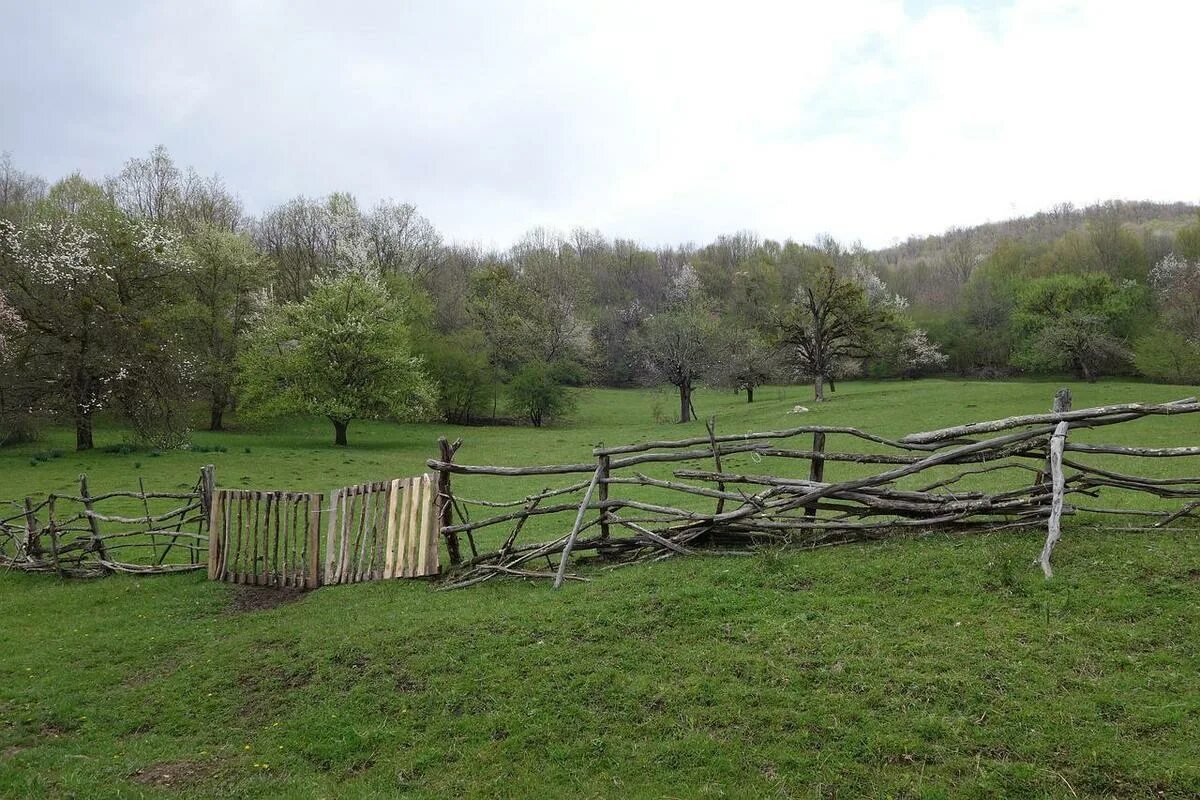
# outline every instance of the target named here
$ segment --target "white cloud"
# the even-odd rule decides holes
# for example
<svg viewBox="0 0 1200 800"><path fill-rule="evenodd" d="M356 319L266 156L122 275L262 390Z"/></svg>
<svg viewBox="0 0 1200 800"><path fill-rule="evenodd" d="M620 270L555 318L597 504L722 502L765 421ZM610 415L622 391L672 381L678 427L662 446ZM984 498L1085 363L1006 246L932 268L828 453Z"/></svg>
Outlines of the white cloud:
<svg viewBox="0 0 1200 800"><path fill-rule="evenodd" d="M76 167L101 175L159 142L202 171L219 171L258 210L299 194L349 189L368 203L385 195L415 202L449 236L506 245L531 226L587 226L653 243L708 239L721 232L750 227L767 236L806 239L822 231L876 245L907 235L1026 213L1066 200L1082 203L1110 197L1200 200L1200 162L1193 157L1198 119L1192 51L1200 7L1190 2L1017 2L982 10L940 2L917 8L883 0L836 3L725 4L620 2L605 3L393 4L262 3L105 5L13 4L0 53L0 145L26 167L57 175Z"/></svg>

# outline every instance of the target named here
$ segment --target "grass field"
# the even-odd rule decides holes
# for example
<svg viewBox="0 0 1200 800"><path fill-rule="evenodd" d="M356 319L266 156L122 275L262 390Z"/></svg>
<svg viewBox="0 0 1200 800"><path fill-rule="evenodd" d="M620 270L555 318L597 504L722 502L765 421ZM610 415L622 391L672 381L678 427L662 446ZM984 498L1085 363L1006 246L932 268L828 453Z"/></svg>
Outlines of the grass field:
<svg viewBox="0 0 1200 800"><path fill-rule="evenodd" d="M47 576L0 575L0 797L48 797L1180 797L1200 797L1200 539L1185 532L1095 532L1083 516L1069 521L1049 584L1031 562L1042 544L1039 532L953 538L938 534L813 551L679 560L586 573L595 580L551 593L545 584L496 583L442 594L419 581L325 588L274 608L258 608L235 588L191 575L60 584ZM67 432L52 431L41 443L0 450L0 499L71 489L79 472L88 472L93 489L192 486L199 466L213 462L222 486L316 490L421 471L439 433L463 437L462 462L524 464L587 460L594 444L699 434L704 428L655 420L673 409L673 396L645 391L588 390L572 422L544 430L354 423L350 449L334 449L329 424L304 420L267 430L195 435L195 444L225 452L72 453ZM805 403L804 423L852 424L885 435L1047 408L1058 383L931 381L841 384L830 402L815 407L804 388L762 389L752 407L728 393L699 392L696 407L725 433L799 424L786 410ZM1197 420L1169 417L1081 434L1085 440L1167 445L1200 442ZM1076 406L1176 399L1195 389L1107 381L1073 386ZM457 490L480 497L516 497L546 482L462 479ZM1181 460L1136 460L1145 475L1189 469ZM122 431L103 428L97 444L119 444ZM830 465L826 478L848 475L851 465Z"/></svg>

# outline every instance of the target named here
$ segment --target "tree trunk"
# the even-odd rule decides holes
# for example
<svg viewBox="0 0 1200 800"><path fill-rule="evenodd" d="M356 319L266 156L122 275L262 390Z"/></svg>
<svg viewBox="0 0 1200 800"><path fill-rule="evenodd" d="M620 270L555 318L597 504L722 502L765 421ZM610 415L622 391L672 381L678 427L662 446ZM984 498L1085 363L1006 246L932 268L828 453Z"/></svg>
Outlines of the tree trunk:
<svg viewBox="0 0 1200 800"><path fill-rule="evenodd" d="M680 423L686 423L691 421L691 396L692 388L690 383L684 383L679 385L680 401Z"/></svg>
<svg viewBox="0 0 1200 800"><path fill-rule="evenodd" d="M341 421L335 419L331 421L335 429L335 445L340 446L348 446L347 434L348 421Z"/></svg>
<svg viewBox="0 0 1200 800"><path fill-rule="evenodd" d="M77 407L76 414L76 451L85 451L94 448L92 419L90 411L86 411Z"/></svg>
<svg viewBox="0 0 1200 800"><path fill-rule="evenodd" d="M814 399L816 402L820 402L824 401L824 376L818 373L814 378Z"/></svg>
<svg viewBox="0 0 1200 800"><path fill-rule="evenodd" d="M746 386L747 403L754 403L754 386Z"/></svg>
<svg viewBox="0 0 1200 800"><path fill-rule="evenodd" d="M214 402L210 411L210 431L223 431L223 416L224 410L223 405Z"/></svg>

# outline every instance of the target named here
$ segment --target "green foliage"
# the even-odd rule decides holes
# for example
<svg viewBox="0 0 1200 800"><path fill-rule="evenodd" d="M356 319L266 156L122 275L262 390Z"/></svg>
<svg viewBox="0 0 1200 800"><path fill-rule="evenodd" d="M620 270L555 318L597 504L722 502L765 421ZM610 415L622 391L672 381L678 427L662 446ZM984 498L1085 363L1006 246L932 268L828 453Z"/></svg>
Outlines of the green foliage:
<svg viewBox="0 0 1200 800"><path fill-rule="evenodd" d="M520 368L508 386L510 409L536 427L541 427L545 422L564 418L574 411L576 404L572 391L561 383L555 369L550 365L540 362L532 362Z"/></svg>
<svg viewBox="0 0 1200 800"><path fill-rule="evenodd" d="M1134 363L1142 374L1156 381L1179 384L1200 384L1200 344L1174 330L1158 329L1138 339L1136 344Z"/></svg>
<svg viewBox="0 0 1200 800"><path fill-rule="evenodd" d="M1027 282L1018 292L1013 322L1019 346L1013 358L1015 365L1034 370L1076 369L1089 380L1100 374L1120 369L1131 357L1126 343L1149 306L1149 293L1145 287L1128 281L1118 285L1107 275L1087 274L1083 275L1056 275Z"/></svg>
<svg viewBox="0 0 1200 800"><path fill-rule="evenodd" d="M426 377L421 360L410 354L408 331L399 308L382 287L358 275L348 275L332 281L319 283L304 301L271 309L256 326L241 358L242 411L248 418L261 419L299 413L326 417L334 424L337 444L346 444L345 427L354 419L413 420L427 415L435 405L435 390Z"/></svg>
<svg viewBox="0 0 1200 800"><path fill-rule="evenodd" d="M491 415L499 388L496 369L489 363L486 345L480 332L466 330L452 335L431 334L422 344L421 350L428 372L438 391L438 410L443 420L455 424L466 424Z"/></svg>
<svg viewBox="0 0 1200 800"><path fill-rule="evenodd" d="M187 243L193 264L188 276L188 289L186 300L177 312L180 325L196 363L193 379L209 402L212 429L222 428L222 415L232 405L238 347L257 306L255 294L265 286L269 277L268 265L248 237L206 226L189 235Z"/></svg>

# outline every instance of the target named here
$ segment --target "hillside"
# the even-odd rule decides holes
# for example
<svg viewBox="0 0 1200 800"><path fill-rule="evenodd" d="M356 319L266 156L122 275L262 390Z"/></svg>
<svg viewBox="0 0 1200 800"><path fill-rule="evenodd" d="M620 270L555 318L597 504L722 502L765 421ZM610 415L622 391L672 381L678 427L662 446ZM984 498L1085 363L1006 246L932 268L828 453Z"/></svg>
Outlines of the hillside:
<svg viewBox="0 0 1200 800"><path fill-rule="evenodd" d="M1146 201L1109 201L1081 208L1065 203L1033 215L982 224L967 228L954 228L942 234L923 236L911 236L901 244L872 251L881 263L893 269L914 266L922 262L931 265L954 263L966 256L974 257L990 253L1001 241L1015 241L1031 245L1048 245L1071 231L1084 230L1090 224L1115 222L1123 226L1130 226L1149 236L1159 231L1172 233L1179 228L1196 221L1200 206L1183 202L1165 203Z"/></svg>

